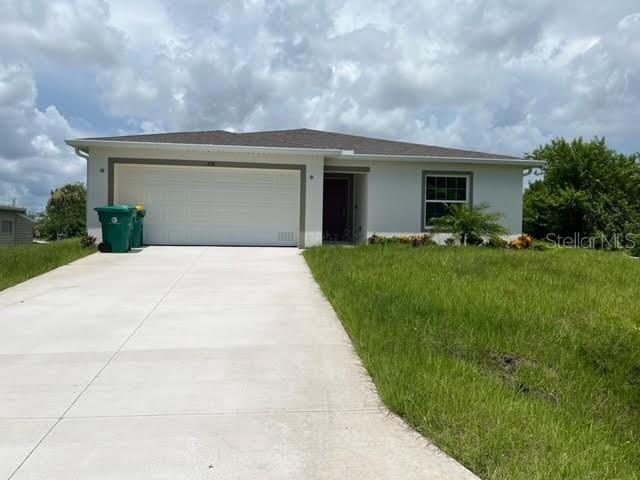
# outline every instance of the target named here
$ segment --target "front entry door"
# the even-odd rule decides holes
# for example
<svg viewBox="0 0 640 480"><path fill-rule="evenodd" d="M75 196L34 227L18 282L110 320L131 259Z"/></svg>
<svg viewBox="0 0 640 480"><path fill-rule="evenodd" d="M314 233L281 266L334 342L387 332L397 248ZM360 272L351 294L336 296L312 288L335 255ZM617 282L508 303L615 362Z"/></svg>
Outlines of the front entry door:
<svg viewBox="0 0 640 480"><path fill-rule="evenodd" d="M323 241L347 242L351 241L351 230L350 226L351 214L351 179L348 177L330 178L324 177L323 206Z"/></svg>

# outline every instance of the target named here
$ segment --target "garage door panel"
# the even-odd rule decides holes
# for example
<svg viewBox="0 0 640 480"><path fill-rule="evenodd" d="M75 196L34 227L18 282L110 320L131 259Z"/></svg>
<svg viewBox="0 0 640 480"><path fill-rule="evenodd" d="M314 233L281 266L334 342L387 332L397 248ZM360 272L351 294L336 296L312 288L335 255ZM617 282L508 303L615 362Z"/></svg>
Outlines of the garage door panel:
<svg viewBox="0 0 640 480"><path fill-rule="evenodd" d="M190 194L189 198L191 202L197 203L199 202L204 204L208 204L214 199L214 195L210 192L206 190L192 190Z"/></svg>
<svg viewBox="0 0 640 480"><path fill-rule="evenodd" d="M300 196L299 172L282 170L136 165L119 164L116 168L116 203L142 203L148 208L145 220L145 243L156 244L294 245L298 244Z"/></svg>
<svg viewBox="0 0 640 480"><path fill-rule="evenodd" d="M187 191L180 190L178 191L176 190L172 191L170 190L165 193L165 200L172 203L177 202L184 202L188 199L189 195Z"/></svg>

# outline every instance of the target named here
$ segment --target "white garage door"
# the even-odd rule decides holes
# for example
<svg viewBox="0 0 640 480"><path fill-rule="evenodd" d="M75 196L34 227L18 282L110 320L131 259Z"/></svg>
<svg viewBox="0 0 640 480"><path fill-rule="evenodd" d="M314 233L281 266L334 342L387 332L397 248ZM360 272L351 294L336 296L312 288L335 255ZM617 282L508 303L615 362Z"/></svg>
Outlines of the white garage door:
<svg viewBox="0 0 640 480"><path fill-rule="evenodd" d="M145 243L164 245L269 245L298 246L300 203L300 175L298 171L251 168L159 166L126 164L115 164L114 203L143 203L147 209L144 225Z"/></svg>

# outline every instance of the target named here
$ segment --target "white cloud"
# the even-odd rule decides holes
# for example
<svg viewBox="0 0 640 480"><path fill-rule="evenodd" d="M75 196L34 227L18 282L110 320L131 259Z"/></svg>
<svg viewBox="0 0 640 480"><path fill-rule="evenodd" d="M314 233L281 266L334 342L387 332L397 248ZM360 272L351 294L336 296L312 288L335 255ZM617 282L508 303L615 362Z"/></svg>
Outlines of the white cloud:
<svg viewBox="0 0 640 480"><path fill-rule="evenodd" d="M0 64L0 157L0 204L10 204L15 197L19 204L34 208L42 208L50 189L64 182L81 180L85 163L75 156L64 144L63 140L75 133L53 105L41 110L35 106L35 102L37 91L30 71L26 66Z"/></svg>
<svg viewBox="0 0 640 480"><path fill-rule="evenodd" d="M556 135L592 135L608 125L595 119L592 125L584 124L584 112L576 111L576 99L584 100L580 89L593 90L602 79L583 74L598 70L598 59L589 59L587 66L579 65L594 47L620 34L621 25L633 24L633 16L611 17L611 24L565 35L560 33L572 13L547 0L530 4L494 1L458 2L455 9L447 2L290 2L275 4L267 2L221 2L212 10L202 2L187 2L185 6L167 8L171 15L161 17L154 55L147 56L134 67L143 78L120 80L117 70L104 73L105 102L112 111L129 116L136 125L146 121L170 130L201 128L232 128L236 130L304 126L347 130L425 142L497 150L519 154ZM161 104L139 89L148 80L156 85ZM608 78L609 90L619 92L625 75Z"/></svg>
<svg viewBox="0 0 640 480"><path fill-rule="evenodd" d="M20 0L15 2L7 1L0 3L0 36L3 40L3 48L28 56L41 55L59 62L72 64L93 63L108 65L116 62L123 45L123 39L120 32L108 24L109 12L108 4L104 1L86 0L61 1L57 0Z"/></svg>

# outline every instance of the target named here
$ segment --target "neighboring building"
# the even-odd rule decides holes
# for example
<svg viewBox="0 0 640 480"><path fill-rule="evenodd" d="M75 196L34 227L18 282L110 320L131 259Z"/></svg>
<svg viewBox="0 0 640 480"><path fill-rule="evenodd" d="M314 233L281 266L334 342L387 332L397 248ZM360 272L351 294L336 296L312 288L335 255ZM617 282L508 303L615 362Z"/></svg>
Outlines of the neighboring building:
<svg viewBox="0 0 640 480"><path fill-rule="evenodd" d="M9 206L0 206L0 246L28 244L32 243L34 235L33 221L27 216L25 208L21 208Z"/></svg>
<svg viewBox="0 0 640 480"><path fill-rule="evenodd" d="M305 129L247 133L219 131L154 134L68 140L79 155L87 158L87 226L90 234L100 239L100 227L94 207L115 203L145 204L147 211L145 222L145 244L214 245L275 245L308 247L330 241L363 242L374 233L387 236L428 232L432 219L444 214L448 205L489 203L491 211L502 213L504 225L513 236L521 233L522 224L523 172L542 163L515 157L385 140Z"/></svg>

